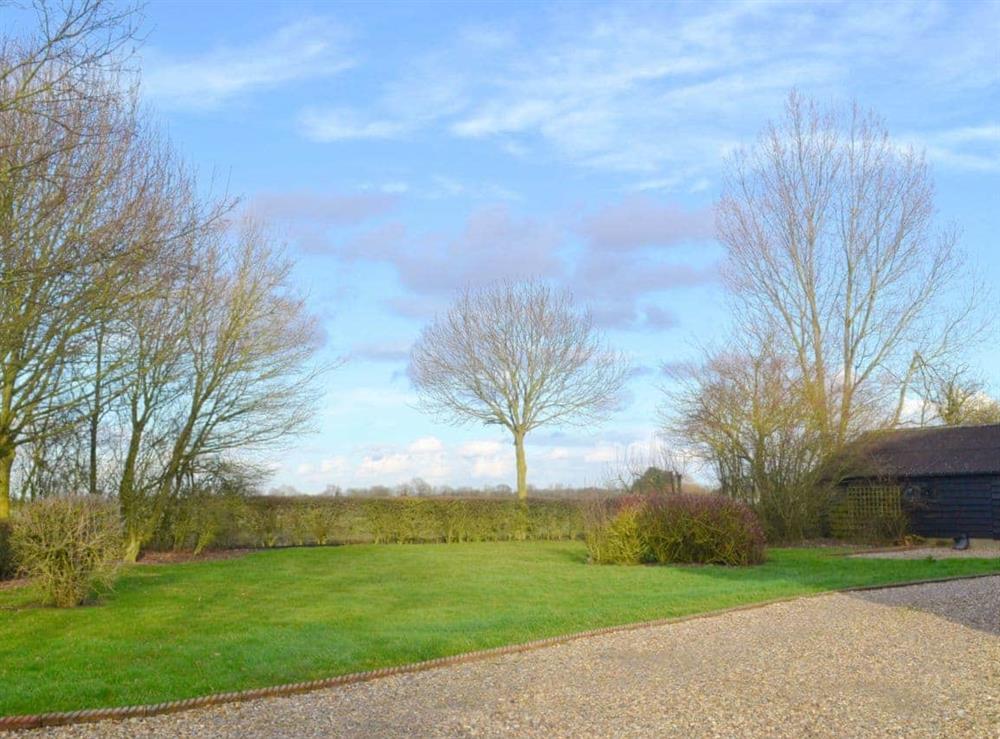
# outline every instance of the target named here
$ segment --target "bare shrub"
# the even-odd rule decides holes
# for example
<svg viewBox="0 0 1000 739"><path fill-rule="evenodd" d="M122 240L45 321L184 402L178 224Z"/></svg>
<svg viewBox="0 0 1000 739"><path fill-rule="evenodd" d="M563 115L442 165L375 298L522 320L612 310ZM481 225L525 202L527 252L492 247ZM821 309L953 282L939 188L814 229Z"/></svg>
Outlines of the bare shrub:
<svg viewBox="0 0 1000 739"><path fill-rule="evenodd" d="M18 510L13 520L11 539L22 572L37 581L44 593L47 602L58 607L73 607L83 603L96 589L112 587L123 555L123 530L116 506L91 496L46 499L34 502Z"/></svg>

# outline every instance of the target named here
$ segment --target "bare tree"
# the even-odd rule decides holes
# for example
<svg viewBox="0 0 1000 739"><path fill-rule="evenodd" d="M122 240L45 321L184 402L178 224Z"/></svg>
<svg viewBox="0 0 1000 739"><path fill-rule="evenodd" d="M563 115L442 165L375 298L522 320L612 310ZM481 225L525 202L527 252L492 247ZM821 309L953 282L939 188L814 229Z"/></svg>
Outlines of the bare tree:
<svg viewBox="0 0 1000 739"><path fill-rule="evenodd" d="M922 365L921 370L921 396L922 400L920 424L942 423L950 426L1000 423L1000 402L988 394L985 382L980 379L965 365L950 367L937 367Z"/></svg>
<svg viewBox="0 0 1000 739"><path fill-rule="evenodd" d="M8 516L12 474L17 448L30 444L33 459L49 447L48 437L62 445L71 426L80 422L79 406L86 391L90 347L87 339L103 308L122 302L129 285L123 277L137 260L149 258L149 251L137 246L136 235L147 225L148 196L155 168L147 166L147 139L135 110L134 91L119 84L127 47L134 34L135 9L99 0L68 0L58 5L40 0L34 4L39 29L33 36L0 38L0 520Z"/></svg>
<svg viewBox="0 0 1000 739"><path fill-rule="evenodd" d="M760 514L773 540L798 540L817 533L819 517L825 503L824 488L818 484L823 453L821 435L812 420L805 384L794 360L782 357L767 349L755 354L743 347L709 355L704 362L673 370L677 384L668 392L663 421L669 432L685 441L714 472L722 492L754 507Z"/></svg>
<svg viewBox="0 0 1000 739"><path fill-rule="evenodd" d="M149 147L129 101L102 106L72 98L53 106L52 116L42 116L16 108L0 112L0 268L0 519L7 515L10 486L10 472L17 447L32 440L32 433L45 429L60 432L46 418L72 419L71 408L78 407L87 390L86 371L94 331L104 313L127 300L137 287L128 278L140 262L153 258L157 244L143 237L155 213L150 195L158 183L157 169L150 166Z"/></svg>
<svg viewBox="0 0 1000 739"><path fill-rule="evenodd" d="M291 266L257 223L247 221L235 232L219 227L199 236L192 244L191 262L184 274L168 276L169 288L137 310L130 324L133 338L125 369L124 413L127 443L118 490L128 537L128 556L134 559L141 545L152 535L168 502L177 495L185 481L217 466L227 455L288 445L295 435L308 429L316 404L316 380L327 367L312 361L321 341L319 332L302 299L290 286Z"/></svg>
<svg viewBox="0 0 1000 739"><path fill-rule="evenodd" d="M646 446L630 445L619 451L614 462L609 464L605 475L604 486L609 489L639 493L662 493L669 492L678 493L691 487L690 482L684 480L690 470L690 456L678 447L673 445L662 435L655 435Z"/></svg>
<svg viewBox="0 0 1000 739"><path fill-rule="evenodd" d="M0 111L18 110L39 114L51 103L82 99L101 104L118 95L117 86L105 84L109 78L120 78L130 72L128 61L132 57L140 16L138 4L109 0L35 0L32 4L36 21L35 32L22 37L0 36ZM0 10L18 5L10 0L0 0Z"/></svg>
<svg viewBox="0 0 1000 739"><path fill-rule="evenodd" d="M733 157L717 215L718 235L728 252L724 275L733 299L737 329L758 339L758 346L773 340L795 363L809 411L827 449L835 449L860 430L859 411L877 405L882 411L879 424L898 424L905 399L911 391L918 360L935 361L958 349L977 327L969 320L979 287L964 269L954 230L935 230L932 181L924 157L893 142L880 119L855 107L845 114L826 110L792 92L782 121L767 127L756 146Z"/></svg>
<svg viewBox="0 0 1000 739"><path fill-rule="evenodd" d="M628 374L626 359L604 346L588 313L576 310L569 293L554 290L539 282L503 282L478 290L465 290L448 312L426 327L411 352L410 376L427 410L455 423L473 421L500 425L510 430L515 444L518 497L527 497L525 437L532 429L551 424L595 422L612 408Z"/></svg>

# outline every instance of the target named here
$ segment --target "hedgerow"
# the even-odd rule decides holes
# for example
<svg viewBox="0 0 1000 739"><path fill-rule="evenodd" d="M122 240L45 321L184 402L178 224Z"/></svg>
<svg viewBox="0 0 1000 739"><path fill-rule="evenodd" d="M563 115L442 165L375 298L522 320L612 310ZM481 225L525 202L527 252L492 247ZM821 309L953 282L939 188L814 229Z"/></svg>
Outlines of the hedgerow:
<svg viewBox="0 0 1000 739"><path fill-rule="evenodd" d="M366 543L444 543L525 540L559 540L583 538L582 502L571 499L530 499L524 503L512 498L408 497L379 498L306 496L285 497L265 496L223 496L208 501L192 496L176 501L150 546L154 549L196 550L208 548L263 547Z"/></svg>

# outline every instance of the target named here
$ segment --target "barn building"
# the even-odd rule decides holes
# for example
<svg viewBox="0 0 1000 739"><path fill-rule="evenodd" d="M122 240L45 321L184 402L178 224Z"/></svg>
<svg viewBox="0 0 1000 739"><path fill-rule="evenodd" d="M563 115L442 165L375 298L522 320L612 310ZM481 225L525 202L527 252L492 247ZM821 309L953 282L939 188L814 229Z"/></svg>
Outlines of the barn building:
<svg viewBox="0 0 1000 739"><path fill-rule="evenodd" d="M848 500L857 514L864 515L865 505L883 505L894 499L909 519L911 533L927 537L967 537L971 539L1000 539L1000 424L975 426L935 427L889 431L865 437L860 446L861 452L844 481Z"/></svg>

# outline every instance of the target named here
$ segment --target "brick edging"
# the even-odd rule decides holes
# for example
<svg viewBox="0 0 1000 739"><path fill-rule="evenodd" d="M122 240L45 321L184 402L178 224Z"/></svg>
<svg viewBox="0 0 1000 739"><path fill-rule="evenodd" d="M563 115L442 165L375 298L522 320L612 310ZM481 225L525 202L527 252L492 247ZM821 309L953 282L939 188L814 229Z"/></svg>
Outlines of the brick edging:
<svg viewBox="0 0 1000 739"><path fill-rule="evenodd" d="M973 574L888 584L861 586L779 598L702 613L599 628L510 645L467 652L398 666L351 673L329 678L230 692L219 693L162 703L35 714L0 716L0 732L140 717L147 717L236 702L241 702L269 697L279 697L366 682L395 675L412 674L440 667L456 665L506 655L522 653L592 637L681 623L757 609L777 604L809 599L837 593L860 592L988 577L998 577L1000 573Z"/></svg>

